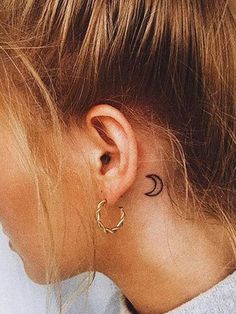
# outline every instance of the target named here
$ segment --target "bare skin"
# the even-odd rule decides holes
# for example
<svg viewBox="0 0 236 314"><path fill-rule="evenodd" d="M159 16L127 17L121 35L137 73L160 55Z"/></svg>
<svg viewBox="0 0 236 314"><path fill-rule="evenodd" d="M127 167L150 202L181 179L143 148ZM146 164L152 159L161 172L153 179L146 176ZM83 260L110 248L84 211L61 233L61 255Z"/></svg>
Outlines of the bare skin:
<svg viewBox="0 0 236 314"><path fill-rule="evenodd" d="M205 291L231 273L235 267L233 252L227 235L223 228L212 220L206 221L187 221L177 216L173 209L165 187L166 180L158 148L158 140L135 130L123 114L109 105L99 105L90 109L82 130L73 124L69 132L65 135L63 188L64 210L50 213L53 218L53 232L55 236L62 278L67 278L91 269L102 272L114 281L138 311L143 314L162 313L172 309ZM0 220L16 251L22 258L28 276L37 283L45 283L44 271L46 264L42 248L42 238L37 224L35 193L31 186L29 175L23 169L14 146L14 141L10 134L2 132L0 164L1 169L0 190L1 199ZM124 224L115 234L105 234L97 227L95 217L96 203L105 198L107 199L107 204L102 213L102 222L109 227L115 226L120 217L119 206L123 206L126 214ZM145 194L153 189L153 181L145 176L151 173L160 176L164 183L163 190L158 195L151 197ZM87 184L89 166L97 185L88 193L82 183ZM96 119L101 121L109 140L94 127ZM91 233L91 226L95 227L96 246L86 235ZM100 157L109 152L111 157L108 161ZM93 252L94 248L96 252L95 266L93 264ZM66 236L62 247L64 230Z"/></svg>

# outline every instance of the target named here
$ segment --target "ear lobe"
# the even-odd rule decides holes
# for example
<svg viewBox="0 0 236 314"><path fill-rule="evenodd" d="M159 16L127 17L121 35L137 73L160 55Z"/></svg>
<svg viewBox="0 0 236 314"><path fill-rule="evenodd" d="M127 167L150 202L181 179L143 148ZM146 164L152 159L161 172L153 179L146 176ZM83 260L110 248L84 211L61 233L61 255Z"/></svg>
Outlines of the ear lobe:
<svg viewBox="0 0 236 314"><path fill-rule="evenodd" d="M126 118L118 109L106 104L101 104L93 107L88 113L86 117L86 124L89 130L90 135L96 143L99 149L95 152L100 155L95 160L99 161L95 166L96 172L97 170L96 177L98 178L102 193L101 197L105 197L109 205L115 204L120 197L127 191L134 182L137 172L137 142L132 127ZM104 163L102 157L105 153L110 157L109 162Z"/></svg>

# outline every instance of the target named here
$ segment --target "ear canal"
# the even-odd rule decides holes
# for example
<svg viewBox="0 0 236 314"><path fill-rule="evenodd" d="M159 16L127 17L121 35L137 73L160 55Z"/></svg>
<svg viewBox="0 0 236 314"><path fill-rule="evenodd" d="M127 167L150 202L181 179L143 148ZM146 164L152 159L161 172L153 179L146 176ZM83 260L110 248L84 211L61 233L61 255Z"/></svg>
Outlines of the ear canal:
<svg viewBox="0 0 236 314"><path fill-rule="evenodd" d="M102 155L100 159L101 160L103 164L108 164L110 162L111 158L109 154L110 153L106 153Z"/></svg>

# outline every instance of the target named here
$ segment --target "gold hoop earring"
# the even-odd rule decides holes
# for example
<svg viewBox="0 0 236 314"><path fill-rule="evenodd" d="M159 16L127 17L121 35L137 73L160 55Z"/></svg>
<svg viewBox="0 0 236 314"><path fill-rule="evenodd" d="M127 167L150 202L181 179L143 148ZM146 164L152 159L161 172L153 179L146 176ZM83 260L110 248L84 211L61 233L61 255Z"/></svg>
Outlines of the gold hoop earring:
<svg viewBox="0 0 236 314"><path fill-rule="evenodd" d="M123 224L125 216L124 208L120 206L119 209L120 207L121 212L121 216L120 220L115 227L111 228L105 227L103 223L101 221L101 217L100 212L105 204L107 203L107 200L105 199L101 201L100 201L97 206L96 215L97 226L105 233L110 233L114 234Z"/></svg>

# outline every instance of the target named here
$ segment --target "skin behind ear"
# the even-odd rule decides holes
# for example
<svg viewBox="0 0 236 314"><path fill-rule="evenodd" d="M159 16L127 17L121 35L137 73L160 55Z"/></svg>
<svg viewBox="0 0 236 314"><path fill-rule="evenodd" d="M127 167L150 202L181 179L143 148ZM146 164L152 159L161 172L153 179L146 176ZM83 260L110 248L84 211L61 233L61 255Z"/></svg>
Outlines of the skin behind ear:
<svg viewBox="0 0 236 314"><path fill-rule="evenodd" d="M97 149L91 153L96 155L94 159L95 163L94 168L96 172L95 174L98 180L99 185L102 191L102 196L107 199L108 204L112 206L130 187L134 182L137 172L137 143L133 129L124 115L118 109L106 104L95 105L87 114L86 119L86 127L87 133L90 138L96 145Z"/></svg>

